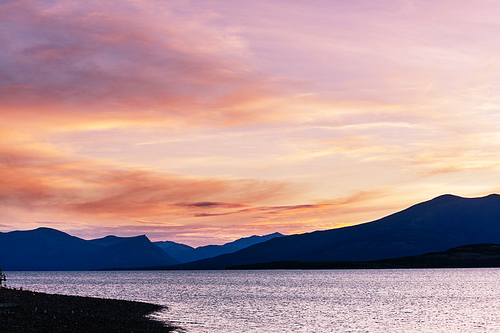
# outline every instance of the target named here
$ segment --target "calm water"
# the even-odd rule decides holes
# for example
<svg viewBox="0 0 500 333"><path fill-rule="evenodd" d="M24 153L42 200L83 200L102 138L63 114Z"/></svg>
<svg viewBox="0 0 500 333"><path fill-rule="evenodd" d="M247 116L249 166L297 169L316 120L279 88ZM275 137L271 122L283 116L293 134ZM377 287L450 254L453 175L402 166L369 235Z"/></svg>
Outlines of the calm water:
<svg viewBox="0 0 500 333"><path fill-rule="evenodd" d="M230 333L241 332L456 332L500 332L500 269L431 269L425 270L363 270L285 271L165 271L143 272L6 272L8 286L52 293L144 301L166 305L170 309L154 315L158 318L170 321L187 329L190 333L213 332Z"/></svg>

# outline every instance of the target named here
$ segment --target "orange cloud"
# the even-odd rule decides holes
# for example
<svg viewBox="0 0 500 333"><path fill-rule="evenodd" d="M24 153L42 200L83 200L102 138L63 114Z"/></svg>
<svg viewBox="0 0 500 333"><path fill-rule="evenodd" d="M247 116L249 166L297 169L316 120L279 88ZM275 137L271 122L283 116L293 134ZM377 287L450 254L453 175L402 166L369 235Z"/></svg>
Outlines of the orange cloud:
<svg viewBox="0 0 500 333"><path fill-rule="evenodd" d="M486 0L472 6L465 2L427 1L416 2L386 1L369 3L338 1L311 3L292 1L213 1L207 2L107 1L0 1L0 201L3 226L26 227L45 223L85 234L103 232L150 233L194 240L226 239L267 231L300 232L362 222L444 192L483 195L495 190L494 182L498 170L499 150L497 33L499 8Z"/></svg>
<svg viewBox="0 0 500 333"><path fill-rule="evenodd" d="M162 215L175 214L187 209L196 208L207 209L208 207L228 209L243 207L251 203L286 197L295 192L292 185L282 182L266 182L254 180L235 180L185 177L138 169L124 169L93 162L74 161L57 157L30 155L26 151L4 150L0 152L0 205L18 206L23 208L44 210L51 209L74 213L97 216L129 216L139 218ZM211 201L231 198L231 202Z"/></svg>
<svg viewBox="0 0 500 333"><path fill-rule="evenodd" d="M265 214L267 218L273 215L277 215L281 216L294 213L292 212L297 210L304 211L309 211L317 209L323 209L332 206L331 204L323 204L321 205L302 205L286 206L264 207L255 207L243 209L235 211L226 212L220 213L197 213L192 216L197 217L204 217L223 216L230 215L243 214L256 213L256 212ZM227 206L223 208L238 208L236 207L227 207ZM264 218L262 217L256 216L256 218Z"/></svg>
<svg viewBox="0 0 500 333"><path fill-rule="evenodd" d="M223 208L241 208L246 206L247 205L216 202L196 202L192 203L179 203L176 205L185 208L200 208L204 209Z"/></svg>

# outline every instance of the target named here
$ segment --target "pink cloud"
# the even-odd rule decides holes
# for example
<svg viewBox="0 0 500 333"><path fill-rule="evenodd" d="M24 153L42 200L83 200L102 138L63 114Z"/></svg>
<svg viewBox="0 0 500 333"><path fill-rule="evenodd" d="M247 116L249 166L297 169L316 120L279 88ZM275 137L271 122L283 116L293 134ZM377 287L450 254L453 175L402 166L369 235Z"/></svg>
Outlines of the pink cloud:
<svg viewBox="0 0 500 333"><path fill-rule="evenodd" d="M0 2L0 202L5 226L10 218L25 226L45 221L68 221L75 230L89 229L133 233L141 231L194 240L224 238L277 228L290 233L361 222L444 192L487 194L496 189L492 184L498 170L498 54L500 47L497 39L499 8L493 2L405 1L216 1L204 2L112 1L108 2L19 0Z"/></svg>
<svg viewBox="0 0 500 333"><path fill-rule="evenodd" d="M143 113L148 110L156 110L159 117L187 118L194 123L198 120L225 123L239 118L239 112L227 110L237 103L244 103L261 98L261 94L269 95L269 89L261 78L247 68L240 54L237 37L216 28L212 31L198 24L195 17L186 22L172 15L169 10L158 3L129 4L122 6L100 3L86 3L38 2L27 0L2 4L0 30L0 57L4 63L0 88L1 106L23 108L36 106L40 112L42 105L59 113L99 112L108 110ZM250 113L242 112L242 119L249 118ZM224 34L225 38L218 38L220 33Z"/></svg>

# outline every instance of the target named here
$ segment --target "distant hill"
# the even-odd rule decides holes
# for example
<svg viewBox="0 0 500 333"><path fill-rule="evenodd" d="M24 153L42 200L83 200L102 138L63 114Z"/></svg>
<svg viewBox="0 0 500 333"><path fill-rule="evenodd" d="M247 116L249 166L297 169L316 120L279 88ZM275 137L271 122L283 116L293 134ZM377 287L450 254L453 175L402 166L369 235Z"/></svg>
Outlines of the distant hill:
<svg viewBox="0 0 500 333"><path fill-rule="evenodd" d="M127 237L108 236L100 239L84 240L50 228L39 228L34 230L0 233L0 266L4 270L77 270L106 269L136 267L145 267L176 264L178 262L156 246L145 236Z"/></svg>
<svg viewBox="0 0 500 333"><path fill-rule="evenodd" d="M500 267L500 244L473 244L453 248L446 251L429 253L417 256L403 257L370 261L325 261L321 262L311 261L294 261L272 262L228 267L227 269L240 270L261 269L385 269L408 268L467 268L490 267Z"/></svg>
<svg viewBox="0 0 500 333"><path fill-rule="evenodd" d="M297 235L293 235L272 239L266 242L254 245L231 254L227 254L190 263L172 266L176 269L222 269L230 266L282 261L366 261L417 255L445 250L462 245L485 243L500 243L500 195L493 194L482 198L464 198L451 195L444 195L416 205L378 220L358 225Z"/></svg>
<svg viewBox="0 0 500 333"><path fill-rule="evenodd" d="M195 261L188 259L195 250L196 249L192 247L184 244L177 243L172 241L158 241L153 243L168 254L181 263L185 263L191 261ZM203 258L199 258L194 260L203 259Z"/></svg>
<svg viewBox="0 0 500 333"><path fill-rule="evenodd" d="M157 242L153 243L158 246L175 259L181 263L185 263L213 257L224 254L232 253L240 250L255 244L261 243L277 237L283 237L283 235L277 232L275 233L263 236L253 236L242 238L232 242L227 243L223 245L211 245L194 248L186 245L169 241Z"/></svg>

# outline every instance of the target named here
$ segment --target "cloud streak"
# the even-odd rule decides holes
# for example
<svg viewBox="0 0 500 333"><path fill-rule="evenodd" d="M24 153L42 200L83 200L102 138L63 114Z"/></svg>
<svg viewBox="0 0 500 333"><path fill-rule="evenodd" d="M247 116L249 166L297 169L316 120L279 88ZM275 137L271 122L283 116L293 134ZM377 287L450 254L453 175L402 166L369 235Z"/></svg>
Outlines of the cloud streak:
<svg viewBox="0 0 500 333"><path fill-rule="evenodd" d="M21 0L0 2L0 200L2 229L23 229L49 223L88 236L110 232L151 233L150 237L174 237L198 244L266 232L302 232L364 222L443 193L467 196L484 195L499 190L495 183L499 168L500 131L499 64L500 45L498 38L500 8L490 1L463 2L435 1L278 1L106 1Z"/></svg>
<svg viewBox="0 0 500 333"><path fill-rule="evenodd" d="M270 88L263 79L245 65L245 47L238 37L226 29L206 29L204 21L211 21L210 17L191 17L187 22L171 13L174 9L160 3L146 2L141 3L127 2L122 6L114 2L100 3L47 1L43 2L25 0L2 4L0 50L0 56L3 62L0 96L3 106L20 110L36 108L56 119L59 114L91 113L109 111L124 113L138 113L137 118L154 114L159 118L181 118L193 123L197 121L223 123L253 117L250 113L236 110L235 103L248 105L262 98Z"/></svg>
<svg viewBox="0 0 500 333"><path fill-rule="evenodd" d="M151 216L164 214L176 208L205 208L209 207L226 208L244 207L247 203L239 203L240 201L252 203L288 195L293 192L293 185L280 182L267 182L252 180L206 179L164 174L145 170L133 169L123 170L112 166L89 162L67 161L52 158L36 158L13 152L0 152L1 166L0 170L1 176L0 204L9 205L17 205L22 208L51 207L80 214L101 215L144 215ZM223 203L203 201L196 203L197 199L216 199L231 197L234 203ZM179 200L195 202L190 204L178 204Z"/></svg>
<svg viewBox="0 0 500 333"><path fill-rule="evenodd" d="M254 212L262 213L268 218L269 216L276 215L282 215L292 212L296 210L306 210L321 209L326 208L332 206L331 204L323 204L321 205L304 205L286 206L264 207L256 207L243 209L235 211L228 212L222 213L198 213L193 215L196 217L202 217L223 216L241 214L256 213Z"/></svg>

